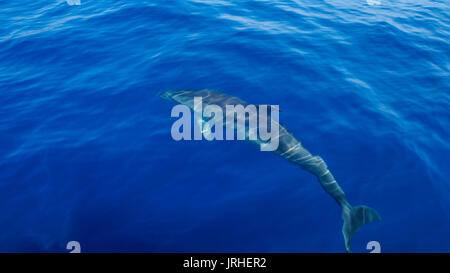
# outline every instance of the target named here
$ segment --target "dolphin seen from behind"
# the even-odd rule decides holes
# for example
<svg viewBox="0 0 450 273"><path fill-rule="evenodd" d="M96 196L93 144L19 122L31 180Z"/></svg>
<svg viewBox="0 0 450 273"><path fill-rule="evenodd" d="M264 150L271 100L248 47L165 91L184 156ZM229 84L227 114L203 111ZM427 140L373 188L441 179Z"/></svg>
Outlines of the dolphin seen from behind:
<svg viewBox="0 0 450 273"><path fill-rule="evenodd" d="M351 253L351 240L353 235L362 226L368 223L376 221L381 221L379 214L373 209L366 206L356 206L354 207L349 204L343 191L338 184L329 170L321 157L311 155L311 153L303 147L299 141L289 132L283 126L279 125L279 144L277 149L272 152L276 154L308 171L316 176L324 190L333 197L342 209L343 226L342 231L345 242L346 251ZM168 99L187 106L195 112L199 110L194 106L194 97L201 97L203 105L217 105L225 110L225 105L242 105L245 107L249 104L236 97L230 96L216 91L208 90L185 90L181 91L170 91L160 94L161 97ZM256 141L258 144L263 145L263 143Z"/></svg>

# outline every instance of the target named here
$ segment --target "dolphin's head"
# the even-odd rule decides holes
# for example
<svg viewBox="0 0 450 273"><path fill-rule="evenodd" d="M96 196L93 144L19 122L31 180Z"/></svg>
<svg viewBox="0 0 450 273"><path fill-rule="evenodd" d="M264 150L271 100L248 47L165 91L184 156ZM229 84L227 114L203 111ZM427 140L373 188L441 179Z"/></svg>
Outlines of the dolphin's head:
<svg viewBox="0 0 450 273"><path fill-rule="evenodd" d="M173 100L173 91L168 91L164 92L159 92L158 95L159 96L164 99L169 100Z"/></svg>
<svg viewBox="0 0 450 273"><path fill-rule="evenodd" d="M173 101L178 103L183 104L191 108L193 107L194 101L195 91L186 90L183 90L179 91L168 91L157 94L161 97L170 101Z"/></svg>
<svg viewBox="0 0 450 273"><path fill-rule="evenodd" d="M181 90L177 91L169 90L171 91L162 92L158 93L159 96L165 99L169 100L173 100L178 101L182 98L193 98L195 94L195 91L187 90Z"/></svg>

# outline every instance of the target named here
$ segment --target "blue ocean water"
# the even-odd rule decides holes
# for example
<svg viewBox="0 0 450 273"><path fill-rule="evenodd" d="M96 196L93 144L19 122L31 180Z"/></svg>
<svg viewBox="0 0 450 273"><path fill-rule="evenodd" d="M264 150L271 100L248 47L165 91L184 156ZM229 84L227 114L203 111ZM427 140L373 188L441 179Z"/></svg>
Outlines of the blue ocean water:
<svg viewBox="0 0 450 273"><path fill-rule="evenodd" d="M252 0L81 1L81 6L71 6L60 0L0 2L0 208L0 252L66 252L67 241L79 241L83 252L345 252L340 208L323 190L314 176L270 153L260 151L251 144L233 141L173 141L170 135L172 104L156 96L160 91L209 88L239 97L252 104L280 104L280 120L314 154L323 157L352 204L372 206L380 213L383 222L366 225L353 237L354 252L366 252L367 241L380 241L382 252L450 252L450 3L445 0L357 0L286 0L282 1Z"/></svg>

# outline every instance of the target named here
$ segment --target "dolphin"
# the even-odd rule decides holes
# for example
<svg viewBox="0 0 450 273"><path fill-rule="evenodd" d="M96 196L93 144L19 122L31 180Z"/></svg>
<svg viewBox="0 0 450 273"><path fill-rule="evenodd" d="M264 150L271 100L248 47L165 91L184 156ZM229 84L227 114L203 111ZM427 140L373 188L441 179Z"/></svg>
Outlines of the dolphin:
<svg viewBox="0 0 450 273"><path fill-rule="evenodd" d="M288 161L315 175L318 179L320 184L327 193L332 196L342 209L342 214L343 224L342 231L345 243L346 252L351 252L351 241L354 234L358 231L360 227L371 222L377 221L381 221L381 218L375 210L366 206L351 206L347 200L345 194L332 175L323 159L319 156L313 156L308 150L304 148L299 140L283 126L279 124L278 147L272 152L282 157ZM158 94L163 98L185 105L195 112L199 110L194 104L194 97L202 97L202 103L206 105L216 105L225 110L225 105L241 105L245 107L249 104L239 98L215 91L205 89L201 90L193 90L169 91ZM252 142L264 146L263 142L257 140ZM247 138L246 140L252 141Z"/></svg>

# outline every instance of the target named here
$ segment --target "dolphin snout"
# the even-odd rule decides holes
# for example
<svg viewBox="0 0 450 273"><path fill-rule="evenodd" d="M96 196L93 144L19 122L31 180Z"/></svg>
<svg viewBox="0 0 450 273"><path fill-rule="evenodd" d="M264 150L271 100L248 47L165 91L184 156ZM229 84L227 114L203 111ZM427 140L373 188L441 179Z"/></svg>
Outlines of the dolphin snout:
<svg viewBox="0 0 450 273"><path fill-rule="evenodd" d="M159 96L164 99L169 100L173 99L172 98L172 95L170 91L165 91L167 92L158 92L158 96Z"/></svg>

